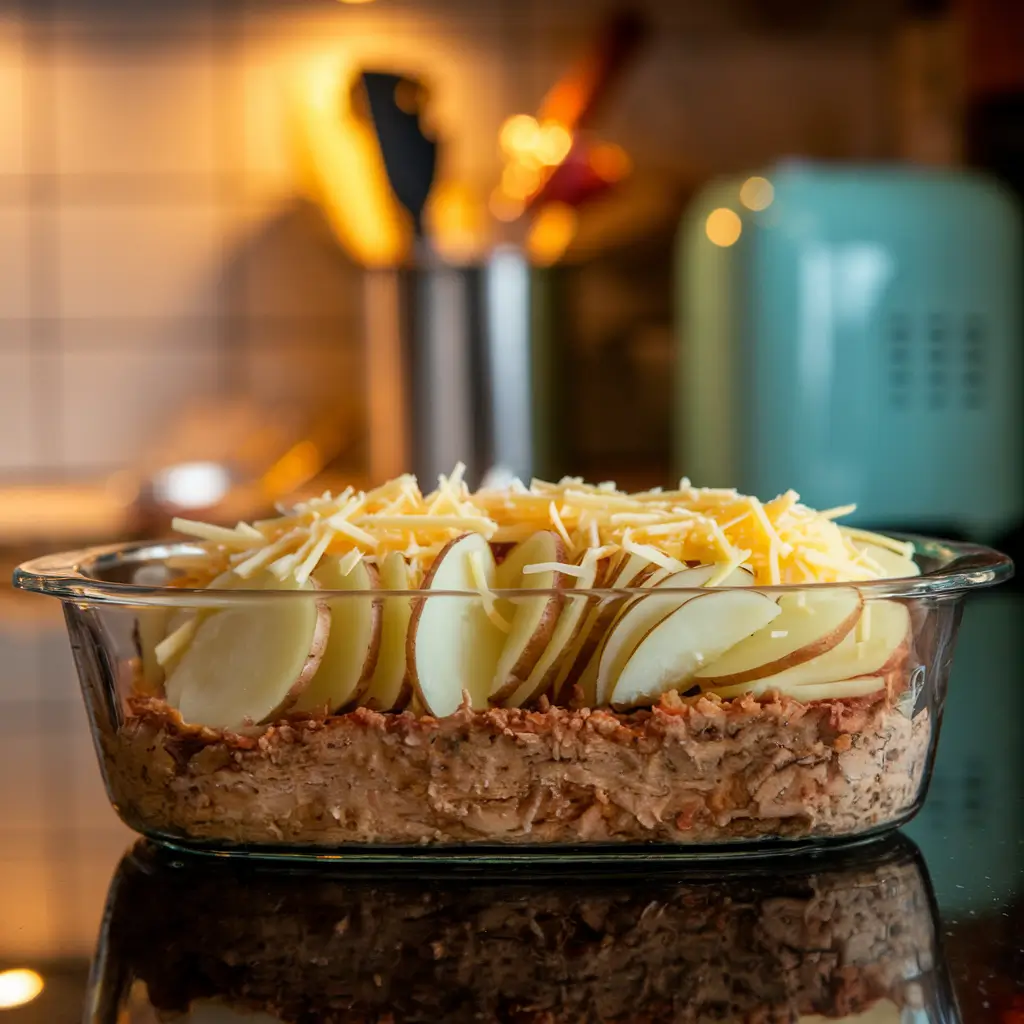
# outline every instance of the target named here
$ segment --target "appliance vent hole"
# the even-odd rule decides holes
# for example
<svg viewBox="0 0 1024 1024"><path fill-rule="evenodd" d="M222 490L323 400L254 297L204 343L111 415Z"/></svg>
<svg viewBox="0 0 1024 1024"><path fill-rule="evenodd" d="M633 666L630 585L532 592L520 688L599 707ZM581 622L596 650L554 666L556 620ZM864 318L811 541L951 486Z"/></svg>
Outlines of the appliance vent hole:
<svg viewBox="0 0 1024 1024"><path fill-rule="evenodd" d="M911 335L910 318L904 313L893 313L887 323L888 391L890 404L897 409L906 409L910 403L911 386L913 381L912 370Z"/></svg>
<svg viewBox="0 0 1024 1024"><path fill-rule="evenodd" d="M977 410L983 408L987 397L988 383L987 363L988 359L988 332L985 318L979 314L970 314L965 319L962 337L961 356L961 400L964 407L969 410Z"/></svg>
<svg viewBox="0 0 1024 1024"><path fill-rule="evenodd" d="M947 319L942 314L931 314L927 319L926 346L928 396L927 402L929 409L939 411L946 407L949 395L949 378L948 365L950 333Z"/></svg>

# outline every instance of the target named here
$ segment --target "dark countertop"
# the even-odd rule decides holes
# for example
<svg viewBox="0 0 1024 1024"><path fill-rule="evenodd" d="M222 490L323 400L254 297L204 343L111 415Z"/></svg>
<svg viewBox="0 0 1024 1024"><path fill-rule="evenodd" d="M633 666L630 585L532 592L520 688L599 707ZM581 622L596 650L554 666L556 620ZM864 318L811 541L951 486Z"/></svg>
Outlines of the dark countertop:
<svg viewBox="0 0 1024 1024"><path fill-rule="evenodd" d="M780 858L766 864L682 865L482 873L372 868L271 870L219 860L182 863L142 845L117 868L118 850L108 853L109 915L95 963L100 997L89 1022L153 1022L194 1000L192 1023L367 1020L639 1021L758 1020L964 1021L1021 1024L1024 1018L1024 662L1021 650L1024 596L1005 588L973 600L965 616L931 792L923 810L901 835L807 859ZM0 930L6 967L34 967L48 982L42 996L22 1009L0 1012L0 1023L78 1021L89 967L82 957L10 956L18 941ZM22 894L40 913L60 897L61 866ZM235 1015L214 1014L209 1001L219 995L231 1000ZM0 852L16 831L5 815L0 821ZM102 903L96 899L90 920L99 932ZM52 843L41 855L64 865Z"/></svg>

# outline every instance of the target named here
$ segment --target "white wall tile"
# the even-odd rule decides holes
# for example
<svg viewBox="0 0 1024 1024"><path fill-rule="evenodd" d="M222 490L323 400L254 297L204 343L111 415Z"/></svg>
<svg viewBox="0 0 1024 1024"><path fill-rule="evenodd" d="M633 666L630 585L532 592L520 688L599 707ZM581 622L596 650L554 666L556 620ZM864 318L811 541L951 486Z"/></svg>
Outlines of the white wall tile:
<svg viewBox="0 0 1024 1024"><path fill-rule="evenodd" d="M0 805L3 809L2 822L4 830L23 831L44 830L49 812L43 785L43 762L46 744L39 733L27 732L5 734L0 745Z"/></svg>
<svg viewBox="0 0 1024 1024"><path fill-rule="evenodd" d="M160 41L168 36L199 32L209 28L213 19L213 13L220 0L176 0L172 5L158 0L53 0L54 24L58 34L119 39L127 37L152 41Z"/></svg>
<svg viewBox="0 0 1024 1024"><path fill-rule="evenodd" d="M23 343L9 348L0 348L0 473L23 470L31 467L37 460L36 422L38 407L34 392L30 349Z"/></svg>
<svg viewBox="0 0 1024 1024"><path fill-rule="evenodd" d="M137 49L102 50L73 43L60 47L54 69L54 99L57 167L51 169L63 175L118 174L134 177L145 175L211 174L216 167L216 97L213 80L213 53L204 43L191 41L145 53Z"/></svg>
<svg viewBox="0 0 1024 1024"><path fill-rule="evenodd" d="M60 324L60 342L64 351L93 351L101 349L113 350L162 351L185 349L215 349L220 335L219 320L213 316L190 316L186 315L160 319L67 319Z"/></svg>
<svg viewBox="0 0 1024 1024"><path fill-rule="evenodd" d="M356 420L362 400L362 356L357 340L340 333L334 336L297 324L291 326L279 325L257 327L254 331L254 341L247 354L247 386L251 394L269 405L294 403L308 407L351 407Z"/></svg>
<svg viewBox="0 0 1024 1024"><path fill-rule="evenodd" d="M161 429L169 428L175 414L190 402L216 390L219 354L215 351L178 349L159 351L79 351L67 353L62 363L64 393L62 455L65 465L74 468L124 466L138 460Z"/></svg>
<svg viewBox="0 0 1024 1024"><path fill-rule="evenodd" d="M272 51L247 46L232 70L234 100L237 104L241 144L240 163L247 192L257 195L286 196L298 192L300 178L295 141L291 133L287 73Z"/></svg>
<svg viewBox="0 0 1024 1024"><path fill-rule="evenodd" d="M221 272L222 240L218 210L208 206L170 205L162 207L97 207L63 210L59 222L59 284L62 306L60 312L64 317L129 318L161 319L215 312Z"/></svg>
<svg viewBox="0 0 1024 1024"><path fill-rule="evenodd" d="M0 16L0 176L24 174L26 167L26 147L24 113L24 95L26 71L20 23L12 18Z"/></svg>
<svg viewBox="0 0 1024 1024"><path fill-rule="evenodd" d="M237 212L227 272L236 284L235 297L242 307L236 311L254 319L283 317L313 319L358 317L362 271L340 247L319 210L310 203L294 200L245 205Z"/></svg>
<svg viewBox="0 0 1024 1024"><path fill-rule="evenodd" d="M47 859L48 848L40 838L22 853L14 851L16 837L4 830L4 850L0 852L0 907L4 907L0 919L0 958L9 962L19 962L36 957L45 958L53 955L54 946L58 938L51 900L46 897L51 890L52 866Z"/></svg>
<svg viewBox="0 0 1024 1024"><path fill-rule="evenodd" d="M28 316L30 311L29 284L29 233L30 225L28 208L19 206L9 207L0 207L0 318L23 318ZM0 109L0 124L3 115ZM0 79L0 90L3 84Z"/></svg>
<svg viewBox="0 0 1024 1024"><path fill-rule="evenodd" d="M40 666L39 650L41 638L36 630L19 628L14 624L3 623L0 627L0 706L6 703L28 703L37 700Z"/></svg>

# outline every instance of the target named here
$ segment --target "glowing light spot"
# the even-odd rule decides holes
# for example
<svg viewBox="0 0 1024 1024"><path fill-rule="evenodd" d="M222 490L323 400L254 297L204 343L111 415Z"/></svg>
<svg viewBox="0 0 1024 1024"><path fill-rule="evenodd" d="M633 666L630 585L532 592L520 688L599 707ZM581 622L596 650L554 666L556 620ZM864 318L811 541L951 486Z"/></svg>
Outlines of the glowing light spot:
<svg viewBox="0 0 1024 1024"><path fill-rule="evenodd" d="M159 501L183 509L207 508L216 504L229 492L231 481L227 470L217 463L206 461L196 461L166 467L156 474L152 483L154 494Z"/></svg>
<svg viewBox="0 0 1024 1024"><path fill-rule="evenodd" d="M516 162L508 165L503 171L501 185L503 191L513 199L524 200L533 194L539 187L541 183L541 172L535 167Z"/></svg>
<svg viewBox="0 0 1024 1024"><path fill-rule="evenodd" d="M770 206L774 199L774 189L770 181L762 177L755 176L747 179L740 188L739 196L742 204L752 211L761 211Z"/></svg>
<svg viewBox="0 0 1024 1024"><path fill-rule="evenodd" d="M13 969L0 972L0 1008L9 1009L27 1004L39 996L44 988L43 978L35 971L27 969Z"/></svg>
<svg viewBox="0 0 1024 1024"><path fill-rule="evenodd" d="M557 166L567 157L572 147L572 135L564 125L556 122L550 122L542 126L540 130L540 136L535 147L536 155L545 166Z"/></svg>
<svg viewBox="0 0 1024 1024"><path fill-rule="evenodd" d="M541 136L540 126L535 118L529 115L521 114L508 118L500 129L499 140L502 149L509 154L519 154L532 151L538 144Z"/></svg>
<svg viewBox="0 0 1024 1024"><path fill-rule="evenodd" d="M578 219L575 209L564 203L553 203L543 208L532 224L527 239L527 249L534 262L542 266L550 265L562 257L576 234Z"/></svg>
<svg viewBox="0 0 1024 1024"><path fill-rule="evenodd" d="M626 177L632 170L632 161L628 155L622 147L611 143L604 143L594 147L590 155L590 162L594 172L606 182L614 182L619 181Z"/></svg>
<svg viewBox="0 0 1024 1024"><path fill-rule="evenodd" d="M497 220L508 223L514 221L523 214L525 205L523 201L509 196L500 186L492 191L488 204L490 212Z"/></svg>
<svg viewBox="0 0 1024 1024"><path fill-rule="evenodd" d="M725 208L719 208L712 211L707 218L705 228L707 236L711 242L724 248L733 245L740 237L742 230L742 223L739 216L732 210Z"/></svg>
<svg viewBox="0 0 1024 1024"><path fill-rule="evenodd" d="M447 182L436 186L426 208L426 217L438 251L449 261L457 263L470 261L479 256L485 247L486 237L486 217L482 202L469 187L457 182Z"/></svg>

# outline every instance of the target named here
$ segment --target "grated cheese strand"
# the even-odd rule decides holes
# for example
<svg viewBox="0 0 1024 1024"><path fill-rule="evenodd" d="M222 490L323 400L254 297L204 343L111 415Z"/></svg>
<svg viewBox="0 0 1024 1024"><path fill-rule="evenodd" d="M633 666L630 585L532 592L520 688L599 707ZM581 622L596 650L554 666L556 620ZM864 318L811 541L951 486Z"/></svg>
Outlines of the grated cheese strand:
<svg viewBox="0 0 1024 1024"><path fill-rule="evenodd" d="M511 624L498 611L496 605L497 600L487 582L482 562L482 557L479 551L475 551L468 554L470 572L474 585L481 597L485 613L493 624L506 633L510 632Z"/></svg>

